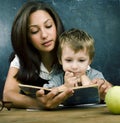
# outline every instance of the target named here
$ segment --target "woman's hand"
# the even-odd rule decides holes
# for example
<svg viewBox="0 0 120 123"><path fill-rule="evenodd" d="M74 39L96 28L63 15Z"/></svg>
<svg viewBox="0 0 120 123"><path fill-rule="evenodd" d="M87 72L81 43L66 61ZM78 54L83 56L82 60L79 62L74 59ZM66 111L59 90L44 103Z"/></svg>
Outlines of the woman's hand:
<svg viewBox="0 0 120 123"><path fill-rule="evenodd" d="M44 90L40 90L36 92L36 99L37 97L39 107L45 109L54 109L58 107L60 103L61 104L63 102L69 97L73 94L73 90L69 88L63 91L64 92L58 92L60 91L56 88L54 88L47 94L45 94Z"/></svg>
<svg viewBox="0 0 120 123"><path fill-rule="evenodd" d="M106 94L108 90L108 89L112 87L112 84L105 80L106 79L101 79L95 78L97 79L92 80L92 84L98 84L99 92L100 92L100 96L101 100L104 100Z"/></svg>

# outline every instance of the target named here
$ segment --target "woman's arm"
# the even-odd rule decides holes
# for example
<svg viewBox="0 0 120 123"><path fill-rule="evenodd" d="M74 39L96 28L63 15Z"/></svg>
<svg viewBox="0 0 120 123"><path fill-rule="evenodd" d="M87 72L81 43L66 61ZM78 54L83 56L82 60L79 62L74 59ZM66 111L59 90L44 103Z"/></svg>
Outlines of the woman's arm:
<svg viewBox="0 0 120 123"><path fill-rule="evenodd" d="M38 105L36 99L30 97L25 95L20 94L20 89L18 85L19 82L14 78L15 75L18 71L18 69L13 67L10 67L7 78L5 84L3 94L3 100L6 101L11 101L13 103L13 107L20 108L38 108Z"/></svg>
<svg viewBox="0 0 120 123"><path fill-rule="evenodd" d="M3 95L3 100L6 101L11 101L13 103L13 107L18 108L44 108L51 109L55 108L62 102L70 96L71 96L73 92L72 89L66 89L64 92L60 93L59 94L59 90L56 88L52 90L52 91L45 95L44 91L42 90L37 91L36 96L36 98L32 98L28 96L20 94L20 89L18 85L19 82L14 78L14 76L18 71L19 70L13 67L12 66L9 70L7 78L5 84Z"/></svg>
<svg viewBox="0 0 120 123"><path fill-rule="evenodd" d="M100 92L100 96L101 100L104 100L106 94L109 88L111 88L113 85L109 82L104 79L96 78L92 80L92 84L98 84L99 92Z"/></svg>

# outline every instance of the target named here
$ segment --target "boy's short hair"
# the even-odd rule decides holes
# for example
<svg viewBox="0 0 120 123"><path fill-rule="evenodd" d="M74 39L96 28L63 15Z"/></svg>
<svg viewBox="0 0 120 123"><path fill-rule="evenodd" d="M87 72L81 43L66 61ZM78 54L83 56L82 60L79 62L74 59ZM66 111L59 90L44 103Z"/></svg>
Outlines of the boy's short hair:
<svg viewBox="0 0 120 123"><path fill-rule="evenodd" d="M94 56L95 52L94 44L94 40L89 34L82 30L78 29L70 29L70 30L63 32L59 37L59 43L57 55L58 55L58 59L61 60L62 51L62 47L63 49L64 45L68 44L66 45L68 46L76 52L78 52L80 50L84 50L86 48L87 53L89 54L90 60L92 60Z"/></svg>

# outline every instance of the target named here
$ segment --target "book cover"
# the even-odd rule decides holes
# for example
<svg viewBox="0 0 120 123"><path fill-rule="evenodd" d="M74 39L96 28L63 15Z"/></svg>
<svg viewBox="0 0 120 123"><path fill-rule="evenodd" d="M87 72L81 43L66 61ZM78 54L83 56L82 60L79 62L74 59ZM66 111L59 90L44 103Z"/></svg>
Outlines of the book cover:
<svg viewBox="0 0 120 123"><path fill-rule="evenodd" d="M63 105L67 106L71 106L83 104L91 104L100 103L100 97L98 89L98 86L96 85L90 85L88 86L83 86L77 87L72 89L74 89L74 94L70 97L64 102L63 101Z"/></svg>
<svg viewBox="0 0 120 123"><path fill-rule="evenodd" d="M45 90L45 94L49 93L51 90L52 89L49 89L37 86L29 85L22 84L18 84L22 91L27 95L35 98L36 94L36 90L37 91L41 89Z"/></svg>
<svg viewBox="0 0 120 123"><path fill-rule="evenodd" d="M91 104L98 103L100 102L100 98L98 88L98 87L96 84L94 85L85 86L73 87L74 91L74 94L62 103L63 105L67 106L71 106L83 104ZM41 90L39 89L44 89L46 94L50 92L52 90L50 89L49 89L41 87L29 85L19 84L19 86L24 93L29 96L34 97L36 96L36 91Z"/></svg>

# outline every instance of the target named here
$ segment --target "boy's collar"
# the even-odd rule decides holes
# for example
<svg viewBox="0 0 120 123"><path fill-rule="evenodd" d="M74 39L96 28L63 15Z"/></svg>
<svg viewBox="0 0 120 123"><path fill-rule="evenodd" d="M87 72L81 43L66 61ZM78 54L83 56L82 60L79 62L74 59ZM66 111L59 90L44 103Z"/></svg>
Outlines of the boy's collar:
<svg viewBox="0 0 120 123"><path fill-rule="evenodd" d="M91 66L90 68L89 64L87 70L90 70Z"/></svg>

